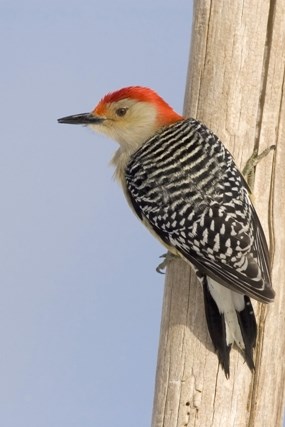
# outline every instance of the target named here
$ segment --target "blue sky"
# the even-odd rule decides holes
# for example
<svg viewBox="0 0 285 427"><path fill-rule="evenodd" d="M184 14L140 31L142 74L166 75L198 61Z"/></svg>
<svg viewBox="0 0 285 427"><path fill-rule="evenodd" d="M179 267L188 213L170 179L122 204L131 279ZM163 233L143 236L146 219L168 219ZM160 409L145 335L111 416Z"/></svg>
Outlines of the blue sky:
<svg viewBox="0 0 285 427"><path fill-rule="evenodd" d="M178 112L182 111L191 32L192 2L188 0L107 1L26 1L0 0L1 94L1 154L0 158L1 216L0 274L1 278L0 338L0 424L6 427L111 427L145 426L150 424L164 279L155 269L164 250L146 231L129 209L119 187L112 179L113 172L108 163L116 147L114 143L84 128L59 125L55 119L66 115L89 111L106 92L135 84L150 86L159 92Z"/></svg>

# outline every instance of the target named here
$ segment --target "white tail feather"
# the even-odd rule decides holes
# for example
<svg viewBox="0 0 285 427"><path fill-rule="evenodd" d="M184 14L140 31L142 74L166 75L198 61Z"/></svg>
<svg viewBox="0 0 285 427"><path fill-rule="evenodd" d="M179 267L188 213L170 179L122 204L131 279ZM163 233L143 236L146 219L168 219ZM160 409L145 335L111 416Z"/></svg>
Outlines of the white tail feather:
<svg viewBox="0 0 285 427"><path fill-rule="evenodd" d="M211 295L216 303L220 313L224 315L225 322L226 326L226 339L227 345L233 344L235 342L240 349L244 350L245 346L236 312L240 312L245 308L244 297L243 295L236 293L214 281L214 280L207 276L208 285Z"/></svg>

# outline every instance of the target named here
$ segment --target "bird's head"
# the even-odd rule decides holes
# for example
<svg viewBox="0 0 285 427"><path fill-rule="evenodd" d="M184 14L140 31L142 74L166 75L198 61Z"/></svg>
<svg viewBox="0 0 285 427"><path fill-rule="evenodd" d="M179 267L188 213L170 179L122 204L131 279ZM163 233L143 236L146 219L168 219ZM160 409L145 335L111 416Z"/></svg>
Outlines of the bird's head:
<svg viewBox="0 0 285 427"><path fill-rule="evenodd" d="M59 119L59 123L80 124L88 126L94 130L105 134L120 143L122 149L133 151L149 138L162 128L175 122L182 120L182 116L178 114L155 92L148 88L136 86L132 86L107 94L90 113L79 114L66 117Z"/></svg>

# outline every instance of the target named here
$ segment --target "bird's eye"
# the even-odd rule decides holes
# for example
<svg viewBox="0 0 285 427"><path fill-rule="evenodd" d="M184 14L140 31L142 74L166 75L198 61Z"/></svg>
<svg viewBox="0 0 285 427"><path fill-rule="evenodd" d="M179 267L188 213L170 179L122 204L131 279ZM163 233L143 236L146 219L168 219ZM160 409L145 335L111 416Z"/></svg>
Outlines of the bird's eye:
<svg viewBox="0 0 285 427"><path fill-rule="evenodd" d="M120 117L123 117L126 113L128 109L124 107L120 107L122 108L118 108L116 111L116 115Z"/></svg>

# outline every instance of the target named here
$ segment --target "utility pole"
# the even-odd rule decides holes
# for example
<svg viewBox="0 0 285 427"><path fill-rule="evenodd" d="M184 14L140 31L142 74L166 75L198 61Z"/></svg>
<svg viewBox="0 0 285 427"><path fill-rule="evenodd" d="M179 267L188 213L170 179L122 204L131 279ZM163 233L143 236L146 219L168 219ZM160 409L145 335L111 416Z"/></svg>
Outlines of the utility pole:
<svg viewBox="0 0 285 427"><path fill-rule="evenodd" d="M196 0L194 6L192 41L184 109L185 115L199 119L215 132L233 155L241 170L256 147L260 153L272 144L276 144L276 151L271 153L257 165L254 189L254 203L269 243L272 265L272 280L276 295L275 302L267 306L255 302L254 307L259 327L258 339L255 352L255 372L251 373L237 349L232 349L230 380L226 378L218 363L206 326L202 290L190 268L182 261L172 261L167 268L156 380L152 427L206 427L210 426L245 427L281 426L284 412L285 384L285 62L285 0L226 0L222 1Z"/></svg>

